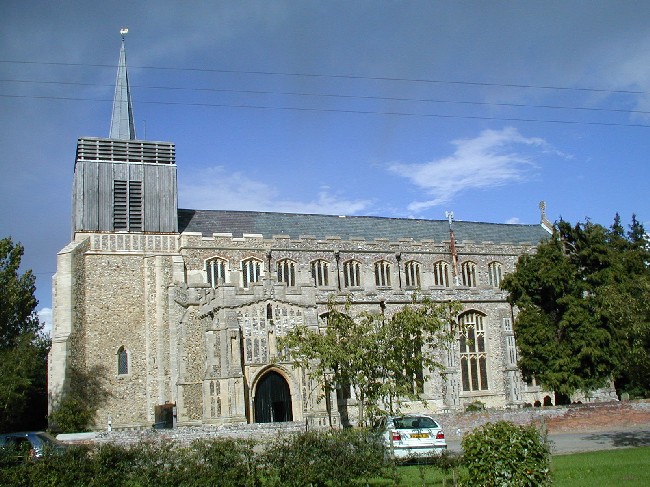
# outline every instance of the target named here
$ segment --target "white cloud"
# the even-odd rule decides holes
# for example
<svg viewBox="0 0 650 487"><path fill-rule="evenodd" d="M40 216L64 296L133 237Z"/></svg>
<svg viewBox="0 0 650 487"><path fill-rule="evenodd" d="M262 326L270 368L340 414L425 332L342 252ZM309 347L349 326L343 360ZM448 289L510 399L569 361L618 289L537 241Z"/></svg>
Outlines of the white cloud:
<svg viewBox="0 0 650 487"><path fill-rule="evenodd" d="M507 222L504 223L509 224L517 224L521 223L520 218L516 217L512 217L505 221Z"/></svg>
<svg viewBox="0 0 650 487"><path fill-rule="evenodd" d="M44 325L43 328L46 334L49 336L51 335L52 325L52 308L45 307L37 311L37 315L40 322Z"/></svg>
<svg viewBox="0 0 650 487"><path fill-rule="evenodd" d="M501 130L484 130L477 137L470 139L459 139L451 142L457 148L450 156L424 163L394 163L388 167L393 173L408 179L433 198L423 201L415 201L409 204L409 210L417 212L449 201L460 192L472 189L484 189L527 180L536 167L531 154L524 153L524 147L534 147L541 151L549 151L549 145L544 139L533 137L524 137L513 127L507 127Z"/></svg>
<svg viewBox="0 0 650 487"><path fill-rule="evenodd" d="M239 172L229 173L222 165L203 170L199 175L193 173L192 182L179 182L179 208L190 208L282 212L331 214L340 215L353 215L365 210L370 206L371 201L362 199L356 200L347 199L336 194L332 194L327 187L322 187L318 193L317 198L309 201L299 201L281 198L281 193L278 189L266 183L255 180Z"/></svg>

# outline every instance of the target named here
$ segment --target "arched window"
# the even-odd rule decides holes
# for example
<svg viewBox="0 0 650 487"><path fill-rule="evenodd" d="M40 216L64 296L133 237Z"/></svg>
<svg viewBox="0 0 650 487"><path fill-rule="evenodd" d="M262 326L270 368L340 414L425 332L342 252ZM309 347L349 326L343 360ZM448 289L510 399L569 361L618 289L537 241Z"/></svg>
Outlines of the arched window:
<svg viewBox="0 0 650 487"><path fill-rule="evenodd" d="M462 285L469 287L477 287L476 270L476 264L473 262L464 262L461 267Z"/></svg>
<svg viewBox="0 0 650 487"><path fill-rule="evenodd" d="M409 261L405 263L405 278L407 287L421 287L420 270L420 263L413 261Z"/></svg>
<svg viewBox="0 0 650 487"><path fill-rule="evenodd" d="M321 287L325 287L329 286L329 262L322 260L311 261L311 274L313 279L316 286Z"/></svg>
<svg viewBox="0 0 650 487"><path fill-rule="evenodd" d="M242 261L242 287L247 288L250 284L258 282L261 280L262 264L260 260L254 258L250 258Z"/></svg>
<svg viewBox="0 0 650 487"><path fill-rule="evenodd" d="M216 287L226 282L226 260L219 258L214 258L206 261L205 266L207 274L207 278L208 282L212 287Z"/></svg>
<svg viewBox="0 0 650 487"><path fill-rule="evenodd" d="M377 262L374 264L375 276L375 280L376 286L381 287L390 287L391 285L390 271L391 269L390 263L382 260Z"/></svg>
<svg viewBox="0 0 650 487"><path fill-rule="evenodd" d="M448 266L447 262L441 261L435 262L433 267L434 281L434 286L449 287L449 277Z"/></svg>
<svg viewBox="0 0 650 487"><path fill-rule="evenodd" d="M487 354L485 344L485 334L484 315L474 311L470 311L460 316L459 321L462 331L460 338L460 356L462 383L463 391L479 391L488 389L487 370Z"/></svg>
<svg viewBox="0 0 650 487"><path fill-rule="evenodd" d="M354 260L350 260L345 262L343 266L344 278L344 287L361 287L361 282L360 263Z"/></svg>
<svg viewBox="0 0 650 487"><path fill-rule="evenodd" d="M498 262L491 262L488 266L488 270L489 282L490 286L495 287L499 289L502 278L502 265Z"/></svg>
<svg viewBox="0 0 650 487"><path fill-rule="evenodd" d="M121 346L117 352L117 371L118 375L124 375L128 374L129 370L128 357L128 353L124 346Z"/></svg>
<svg viewBox="0 0 650 487"><path fill-rule="evenodd" d="M288 259L284 259L277 262L277 276L278 282L284 283L290 287L295 287L296 263Z"/></svg>

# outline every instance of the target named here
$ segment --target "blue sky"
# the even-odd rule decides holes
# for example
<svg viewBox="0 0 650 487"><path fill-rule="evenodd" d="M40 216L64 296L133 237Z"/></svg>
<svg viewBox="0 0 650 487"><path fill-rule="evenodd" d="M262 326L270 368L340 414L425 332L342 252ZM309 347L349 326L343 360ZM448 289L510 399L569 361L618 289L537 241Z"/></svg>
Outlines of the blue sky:
<svg viewBox="0 0 650 487"><path fill-rule="evenodd" d="M611 224L617 211L628 224L633 213L650 228L648 196L650 140L650 8L649 2L593 1L498 2L378 1L56 1L2 0L0 9L0 233L25 245L24 267L36 272L39 309L47 320L57 252L70 241L70 192L77 137L86 136L108 137L121 27L128 27L127 54L138 137L176 143L180 207L255 210L442 219L450 209L460 221L539 223L539 201L546 200L548 218Z"/></svg>

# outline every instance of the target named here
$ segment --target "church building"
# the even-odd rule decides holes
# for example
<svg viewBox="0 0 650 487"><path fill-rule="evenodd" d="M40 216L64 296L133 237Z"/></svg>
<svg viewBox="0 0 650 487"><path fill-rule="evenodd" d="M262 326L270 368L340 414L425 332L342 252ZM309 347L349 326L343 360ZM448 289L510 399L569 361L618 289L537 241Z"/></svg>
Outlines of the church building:
<svg viewBox="0 0 650 487"><path fill-rule="evenodd" d="M308 370L298 369L278 358L277 339L295 326L324 327L329 297L350 301L353 316L363 311L392 313L411 301L414 292L440 302L456 299L463 307L457 319L466 327L450 351L439 351L446 370L424 383L423 394L429 412L458 410L477 400L489 407L510 408L541 400L547 394L521 379L512 324L513 311L499 285L504 275L513 271L519 255L534 252L536 244L549 236L550 226L542 211L541 224L528 225L436 220L178 208L175 144L136 139L124 44L122 40L109 138L81 137L77 143L72 194L72 241L59 252L53 284L53 328L49 367L50 407L54 409L79 375L96 380L106 394L98 403L96 429L149 427L155 423L186 425L296 421L324 426L328 411ZM355 396L342 389L330 397L330 403L356 408ZM336 407L333 422L342 421ZM421 401L412 407L423 410Z"/></svg>

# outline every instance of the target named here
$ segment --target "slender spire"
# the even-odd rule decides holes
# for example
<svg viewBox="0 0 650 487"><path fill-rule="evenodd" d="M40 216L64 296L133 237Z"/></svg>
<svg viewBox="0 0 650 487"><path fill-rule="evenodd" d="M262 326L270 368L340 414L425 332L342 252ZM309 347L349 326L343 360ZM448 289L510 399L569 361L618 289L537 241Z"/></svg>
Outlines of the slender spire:
<svg viewBox="0 0 650 487"><path fill-rule="evenodd" d="M113 139L128 140L132 140L136 139L132 105L128 80L124 37L128 33L128 29L121 29L120 32L122 39L116 82L109 138Z"/></svg>

